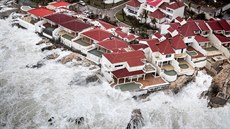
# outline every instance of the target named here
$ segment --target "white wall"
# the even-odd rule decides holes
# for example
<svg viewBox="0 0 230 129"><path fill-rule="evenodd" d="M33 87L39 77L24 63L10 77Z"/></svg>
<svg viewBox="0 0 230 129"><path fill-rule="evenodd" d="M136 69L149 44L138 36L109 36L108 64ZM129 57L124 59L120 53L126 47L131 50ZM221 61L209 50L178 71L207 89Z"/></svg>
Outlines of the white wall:
<svg viewBox="0 0 230 129"><path fill-rule="evenodd" d="M160 33L163 34L167 34L168 32L168 28L171 26L167 24L162 24L160 29Z"/></svg>
<svg viewBox="0 0 230 129"><path fill-rule="evenodd" d="M174 19L179 16L182 17L184 17L184 12L185 6L184 6L182 7L181 7L173 11L173 18L171 19Z"/></svg>
<svg viewBox="0 0 230 129"><path fill-rule="evenodd" d="M213 34L210 34L208 37L208 38L213 46L215 46L218 50L222 51L227 58L230 58L230 54L228 50L228 49L223 46L222 45L222 44L218 38Z"/></svg>
<svg viewBox="0 0 230 129"><path fill-rule="evenodd" d="M185 37L183 38L185 39L183 39L185 43L192 43L194 40L195 36L191 36L191 38Z"/></svg>
<svg viewBox="0 0 230 129"><path fill-rule="evenodd" d="M43 29L41 26L42 25L47 22L44 21L46 20L42 20L36 23L35 24L35 32L42 33Z"/></svg>
<svg viewBox="0 0 230 129"><path fill-rule="evenodd" d="M23 20L20 18L18 18L19 24L21 26L27 29L35 32L35 26L32 24Z"/></svg>
<svg viewBox="0 0 230 129"><path fill-rule="evenodd" d="M207 56L207 54L206 50L203 49L195 39L191 46L196 50L203 54L203 55Z"/></svg>

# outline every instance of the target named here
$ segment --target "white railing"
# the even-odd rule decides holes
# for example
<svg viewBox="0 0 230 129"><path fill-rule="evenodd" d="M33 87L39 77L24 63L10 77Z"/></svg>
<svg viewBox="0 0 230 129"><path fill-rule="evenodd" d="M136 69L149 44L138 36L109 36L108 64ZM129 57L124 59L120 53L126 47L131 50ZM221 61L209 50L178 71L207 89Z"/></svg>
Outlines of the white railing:
<svg viewBox="0 0 230 129"><path fill-rule="evenodd" d="M175 75L174 76L165 74L163 70L162 71L160 74L161 78L162 77L169 82L172 82L176 80L177 78L177 74Z"/></svg>

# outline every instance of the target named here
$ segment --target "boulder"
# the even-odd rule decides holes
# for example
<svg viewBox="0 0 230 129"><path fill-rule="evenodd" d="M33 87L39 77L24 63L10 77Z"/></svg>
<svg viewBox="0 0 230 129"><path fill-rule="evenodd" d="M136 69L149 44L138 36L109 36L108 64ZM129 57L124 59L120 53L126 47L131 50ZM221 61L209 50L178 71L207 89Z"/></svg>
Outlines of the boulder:
<svg viewBox="0 0 230 129"><path fill-rule="evenodd" d="M70 53L69 55L65 56L61 59L61 63L64 64L65 64L73 60L74 59L78 60L76 59L80 58L79 55L80 54L74 53Z"/></svg>
<svg viewBox="0 0 230 129"><path fill-rule="evenodd" d="M227 102L229 98L230 94L230 64L228 63L224 63L221 69L218 74L216 74L213 78L212 83L207 92L205 95L208 96L208 107L213 107L215 108L224 106Z"/></svg>
<svg viewBox="0 0 230 129"><path fill-rule="evenodd" d="M142 116L141 110L139 109L134 109L132 112L131 119L126 128L127 129L141 129L144 124L143 120L144 120Z"/></svg>
<svg viewBox="0 0 230 129"><path fill-rule="evenodd" d="M37 68L37 69L42 67L44 65L44 61L42 60L43 61L39 61L35 64L26 65L26 68Z"/></svg>
<svg viewBox="0 0 230 129"><path fill-rule="evenodd" d="M59 57L59 55L55 53L51 54L46 57L46 59L50 60L53 59L57 59L55 58Z"/></svg>
<svg viewBox="0 0 230 129"><path fill-rule="evenodd" d="M92 76L88 76L86 79L86 83L95 82L99 80L99 78L95 75L90 75Z"/></svg>

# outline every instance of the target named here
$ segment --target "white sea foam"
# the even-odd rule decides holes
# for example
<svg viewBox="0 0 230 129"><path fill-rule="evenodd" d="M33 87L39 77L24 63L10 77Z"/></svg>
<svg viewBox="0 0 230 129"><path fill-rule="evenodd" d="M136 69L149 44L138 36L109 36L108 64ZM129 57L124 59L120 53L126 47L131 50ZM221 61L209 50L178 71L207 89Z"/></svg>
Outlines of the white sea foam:
<svg viewBox="0 0 230 129"><path fill-rule="evenodd" d="M8 129L15 128L23 129L28 128L58 128L62 129L69 128L77 128L73 123L68 122L69 118L85 117L88 125L91 129L124 129L130 119L132 110L136 108L140 108L143 115L145 124L144 129L190 129L205 129L226 129L230 127L230 108L229 104L223 108L213 109L208 109L206 100L202 99L198 99L199 94L210 86L211 82L211 77L200 72L193 83L188 84L178 95L167 94L163 92L154 93L145 100L134 101L129 92L123 92L112 89L105 81L101 84L88 84L84 83L86 76L93 74L88 68L81 66L63 65L56 60L44 61L45 65L38 69L25 68L27 64L35 64L51 53L55 52L63 56L69 53L68 51L62 51L58 49L50 51L41 52L40 50L44 45L37 46L35 45L40 39L35 33L9 26L8 20L0 20L0 128ZM53 116L55 123L51 126L47 120ZM68 85L73 80L78 83L74 85Z"/></svg>

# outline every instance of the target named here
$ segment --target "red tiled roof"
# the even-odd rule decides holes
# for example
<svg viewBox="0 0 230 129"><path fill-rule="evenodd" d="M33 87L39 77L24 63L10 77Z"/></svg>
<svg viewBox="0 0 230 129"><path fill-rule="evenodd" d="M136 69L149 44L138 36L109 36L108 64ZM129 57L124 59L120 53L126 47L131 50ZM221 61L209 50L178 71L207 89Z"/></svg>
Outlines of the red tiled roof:
<svg viewBox="0 0 230 129"><path fill-rule="evenodd" d="M105 53L104 55L112 64L124 62L127 62L130 67L139 66L143 65L144 63L140 60L145 59L145 56L143 51L138 50L138 51L123 52L119 53Z"/></svg>
<svg viewBox="0 0 230 129"><path fill-rule="evenodd" d="M159 47L158 49L157 44L159 44L159 40L157 39L149 39L151 40L146 40L147 43L152 51L153 52L158 52L159 51Z"/></svg>
<svg viewBox="0 0 230 129"><path fill-rule="evenodd" d="M170 3L164 2L158 7L165 10L166 10L166 8L169 4Z"/></svg>
<svg viewBox="0 0 230 129"><path fill-rule="evenodd" d="M127 38L129 40L134 40L136 37L132 34L127 35L125 38Z"/></svg>
<svg viewBox="0 0 230 129"><path fill-rule="evenodd" d="M103 21L99 20L96 20L104 27L106 28L104 29L109 29L117 27L113 25Z"/></svg>
<svg viewBox="0 0 230 129"><path fill-rule="evenodd" d="M174 36L170 41L171 44L174 49L180 49L187 48L186 44L184 42L180 36L178 35L176 36Z"/></svg>
<svg viewBox="0 0 230 129"><path fill-rule="evenodd" d="M169 23L170 27L174 28L174 29L178 30L181 25L179 24L181 23L170 23L170 25Z"/></svg>
<svg viewBox="0 0 230 129"><path fill-rule="evenodd" d="M196 21L187 21L187 23L183 25L180 29L180 33L185 37L194 36L195 35L194 31L196 31L200 30L196 23L194 22Z"/></svg>
<svg viewBox="0 0 230 129"><path fill-rule="evenodd" d="M177 9L184 6L185 5L181 2L174 2L170 4L166 7L173 9Z"/></svg>
<svg viewBox="0 0 230 129"><path fill-rule="evenodd" d="M140 7L141 3L137 0L131 0L126 4L133 7Z"/></svg>
<svg viewBox="0 0 230 129"><path fill-rule="evenodd" d="M128 47L128 43L125 42L125 41L115 38L111 39L109 39L99 42L98 45L103 47L104 48L108 50L110 50L114 52L116 52L120 50L120 49L127 48Z"/></svg>
<svg viewBox="0 0 230 129"><path fill-rule="evenodd" d="M54 13L56 14L52 14L44 17L44 18L49 20L57 24L59 24L69 21L76 19L68 15L60 13Z"/></svg>
<svg viewBox="0 0 230 129"><path fill-rule="evenodd" d="M153 35L159 39L163 36L158 32L155 32Z"/></svg>
<svg viewBox="0 0 230 129"><path fill-rule="evenodd" d="M66 22L60 24L60 25L66 28L75 32L80 32L85 29L91 27L91 25L83 22L79 20L75 19L77 20L73 20Z"/></svg>
<svg viewBox="0 0 230 129"><path fill-rule="evenodd" d="M230 42L230 37L226 37L222 35L218 34L214 35L223 43L228 42Z"/></svg>
<svg viewBox="0 0 230 129"><path fill-rule="evenodd" d="M178 16L177 18L176 16L176 20L180 22L184 21L183 20L182 18Z"/></svg>
<svg viewBox="0 0 230 129"><path fill-rule="evenodd" d="M95 28L95 29L90 30L83 33L82 34L92 39L99 41L103 41L105 39L109 38L112 34L106 31L99 28Z"/></svg>
<svg viewBox="0 0 230 129"><path fill-rule="evenodd" d="M151 5L149 6L154 6L155 7L159 5L162 1L163 0L147 0L147 4Z"/></svg>
<svg viewBox="0 0 230 129"><path fill-rule="evenodd" d="M223 29L223 30L228 31L230 31L230 26L228 22L224 19L223 19L219 21L218 22Z"/></svg>
<svg viewBox="0 0 230 129"><path fill-rule="evenodd" d="M148 47L148 45L144 44L131 44L130 47L131 47L135 50L144 49Z"/></svg>
<svg viewBox="0 0 230 129"><path fill-rule="evenodd" d="M195 20L196 24L199 26L202 31L209 31L210 30L206 24L204 20Z"/></svg>
<svg viewBox="0 0 230 129"><path fill-rule="evenodd" d="M175 53L173 49L168 40L163 40L165 41L160 42L160 44L156 46L159 48L159 52L164 55L171 54Z"/></svg>
<svg viewBox="0 0 230 129"><path fill-rule="evenodd" d="M173 31L174 33L175 29L171 27L170 26L167 30L172 33Z"/></svg>
<svg viewBox="0 0 230 129"><path fill-rule="evenodd" d="M210 40L209 39L199 35L197 35L196 34L195 39L198 43L203 42L209 42Z"/></svg>
<svg viewBox="0 0 230 129"><path fill-rule="evenodd" d="M155 11L149 14L149 16L157 19L161 19L165 17L165 14L161 11L158 9L155 10Z"/></svg>
<svg viewBox="0 0 230 129"><path fill-rule="evenodd" d="M223 30L221 26L219 25L217 21L216 21L210 20L212 21L207 21L207 23L212 30L216 31Z"/></svg>
<svg viewBox="0 0 230 129"><path fill-rule="evenodd" d="M44 7L39 7L41 8L36 8L28 11L28 13L32 14L38 17L43 17L54 13L55 12L51 10Z"/></svg>
<svg viewBox="0 0 230 129"><path fill-rule="evenodd" d="M53 6L57 7L68 6L70 4L67 2L62 1L58 2L51 4Z"/></svg>
<svg viewBox="0 0 230 129"><path fill-rule="evenodd" d="M130 72L125 68L123 69L117 70L112 72L113 75L117 78L129 77L130 76L139 75L144 73L143 70L141 70Z"/></svg>
<svg viewBox="0 0 230 129"><path fill-rule="evenodd" d="M125 38L128 34L119 30L115 30L115 31L121 38Z"/></svg>

